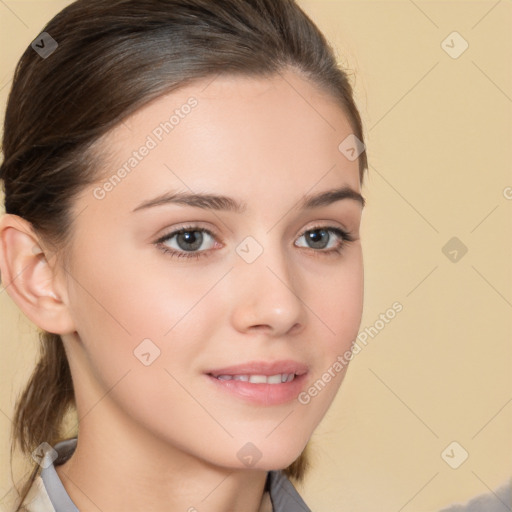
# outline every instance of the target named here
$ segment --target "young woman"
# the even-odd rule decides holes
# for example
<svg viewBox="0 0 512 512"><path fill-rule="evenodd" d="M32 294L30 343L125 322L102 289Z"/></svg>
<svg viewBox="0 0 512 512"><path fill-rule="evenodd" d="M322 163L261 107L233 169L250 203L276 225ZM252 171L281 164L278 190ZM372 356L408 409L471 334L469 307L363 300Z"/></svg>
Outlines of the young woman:
<svg viewBox="0 0 512 512"><path fill-rule="evenodd" d="M15 407L12 443L34 462L31 474L19 491L18 511L153 511L248 512L309 510L291 482L301 482L308 466L307 443L337 394L360 322L363 298L363 266L359 230L364 200L360 192L367 164L361 122L346 73L340 69L325 37L293 0L76 0L52 19L19 60L7 106L0 174L5 189L5 213L0 222L0 265L2 284L16 304L41 331L41 358ZM68 414L76 414L76 429L66 430Z"/></svg>

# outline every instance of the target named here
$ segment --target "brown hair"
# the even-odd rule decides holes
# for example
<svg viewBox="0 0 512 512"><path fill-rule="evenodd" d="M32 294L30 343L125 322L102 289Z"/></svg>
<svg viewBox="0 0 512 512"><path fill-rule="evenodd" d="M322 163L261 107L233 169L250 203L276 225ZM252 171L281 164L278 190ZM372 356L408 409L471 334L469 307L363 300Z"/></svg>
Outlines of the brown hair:
<svg viewBox="0 0 512 512"><path fill-rule="evenodd" d="M333 50L317 27L293 0L77 0L58 13L43 29L58 43L56 50L44 59L29 45L18 62L7 105L2 146L4 157L0 172L4 184L6 213L16 214L27 220L45 243L62 253L73 232L72 201L83 187L98 179L97 170L101 157L93 151L95 142L125 118L150 101L196 80L219 74L236 74L248 76L270 76L290 67L335 99L347 114L354 134L363 142L362 126L347 73L338 66ZM27 456L44 440L52 446L61 439L65 413L76 407L71 374L60 335L41 331L41 356L25 389L16 402L11 436ZM305 452L284 471L290 478L301 481L309 465ZM37 463L21 492L23 502L40 469ZM366 152L359 156L360 182L367 167Z"/></svg>

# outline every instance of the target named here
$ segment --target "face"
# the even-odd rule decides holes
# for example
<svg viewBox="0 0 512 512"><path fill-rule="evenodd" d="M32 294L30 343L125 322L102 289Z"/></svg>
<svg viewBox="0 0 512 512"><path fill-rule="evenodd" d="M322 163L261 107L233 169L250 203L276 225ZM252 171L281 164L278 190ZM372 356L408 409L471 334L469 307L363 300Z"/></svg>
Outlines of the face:
<svg viewBox="0 0 512 512"><path fill-rule="evenodd" d="M363 271L359 229L362 214L358 161L346 157L337 146L353 132L345 114L331 98L290 71L272 78L219 77L199 82L151 102L105 136L96 149L103 162L99 182L85 188L73 206L76 217L65 286L76 332L64 336L74 376L78 405L87 411L102 397L102 405L89 413L90 424L125 432L134 427L167 446L222 467L242 468L257 459L259 469L284 468L298 457L333 400L347 369L336 365L356 337L362 314ZM305 205L306 199L334 189L342 191L334 198ZM205 194L209 197L187 199L186 194Z"/></svg>

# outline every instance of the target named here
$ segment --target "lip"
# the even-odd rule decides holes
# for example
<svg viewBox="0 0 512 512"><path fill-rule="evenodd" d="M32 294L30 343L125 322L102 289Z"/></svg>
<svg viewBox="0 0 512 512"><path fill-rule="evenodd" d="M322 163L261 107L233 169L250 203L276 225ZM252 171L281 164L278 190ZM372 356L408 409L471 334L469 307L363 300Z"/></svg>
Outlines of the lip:
<svg viewBox="0 0 512 512"><path fill-rule="evenodd" d="M224 375L263 375L268 376L285 373L294 373L300 376L308 372L308 366L293 360L282 360L271 362L261 361L253 361L232 366L209 370L204 373L215 376Z"/></svg>
<svg viewBox="0 0 512 512"><path fill-rule="evenodd" d="M272 406L284 404L296 399L304 387L309 369L307 365L291 360L272 362L251 362L207 371L205 375L218 391L224 392L243 400L251 403L266 406ZM278 384L257 383L235 380L218 380L217 375L262 375L269 376L282 373L295 373L296 377L292 381Z"/></svg>

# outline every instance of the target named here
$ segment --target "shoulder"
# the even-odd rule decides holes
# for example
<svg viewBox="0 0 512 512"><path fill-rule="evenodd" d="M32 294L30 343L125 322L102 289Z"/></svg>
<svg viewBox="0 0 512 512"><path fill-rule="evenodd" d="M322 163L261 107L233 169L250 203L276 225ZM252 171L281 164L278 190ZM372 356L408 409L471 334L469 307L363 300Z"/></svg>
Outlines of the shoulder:
<svg viewBox="0 0 512 512"><path fill-rule="evenodd" d="M512 480L507 482L507 483L491 493L482 494L472 499L465 504L457 504L441 510L440 512L510 512L512 503Z"/></svg>
<svg viewBox="0 0 512 512"><path fill-rule="evenodd" d="M47 493L42 479L39 474L34 481L25 499L21 508L21 511L26 512L56 512Z"/></svg>
<svg viewBox="0 0 512 512"><path fill-rule="evenodd" d="M269 492L273 507L273 512L311 512L311 510L306 504L292 483L283 471L280 470L276 471L269 471L268 481L269 485Z"/></svg>

